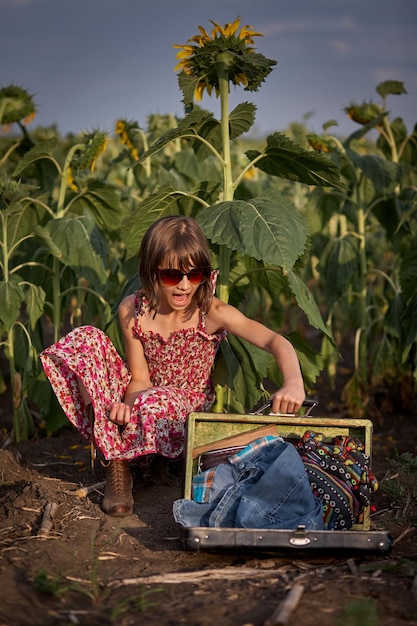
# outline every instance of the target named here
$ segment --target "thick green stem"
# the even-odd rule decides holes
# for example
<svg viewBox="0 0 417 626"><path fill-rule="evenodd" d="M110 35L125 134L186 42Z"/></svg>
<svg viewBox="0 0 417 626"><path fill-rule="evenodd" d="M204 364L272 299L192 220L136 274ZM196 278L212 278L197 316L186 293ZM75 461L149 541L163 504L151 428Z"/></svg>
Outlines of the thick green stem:
<svg viewBox="0 0 417 626"><path fill-rule="evenodd" d="M367 271L366 248L366 219L365 212L360 202L358 202L358 224L359 246L359 261L360 265L359 274L359 326L361 330L359 339L358 358L358 368L360 380L366 390L367 387L367 344L366 337L367 319L366 306L367 292L366 285Z"/></svg>
<svg viewBox="0 0 417 626"><path fill-rule="evenodd" d="M53 259L53 274L52 278L53 292L53 306L52 319L54 331L54 342L58 341L59 337L61 306L60 278L60 264L58 259L55 256Z"/></svg>
<svg viewBox="0 0 417 626"><path fill-rule="evenodd" d="M220 54L218 58L217 71L219 82L221 121L221 128L223 159L222 163L223 181L223 201L232 201L234 194L234 187L232 177L230 146L229 117L229 87L228 64L230 61L230 54L226 52ZM227 303L229 299L229 282L231 255L231 250L224 245L221 245L219 253L219 274L218 293L221 300ZM216 389L216 401L212 409L215 412L222 412L226 406L225 389L219 385Z"/></svg>
<svg viewBox="0 0 417 626"><path fill-rule="evenodd" d="M9 259L8 240L7 217L7 212L5 211L0 212L2 228L2 240L0 243L2 250L2 258L3 280L6 285L9 280Z"/></svg>
<svg viewBox="0 0 417 626"><path fill-rule="evenodd" d="M217 67L219 82L221 117L221 129L223 153L223 201L233 201L234 189L232 178L230 147L229 116L229 86L228 73L226 59L220 58ZM229 54L227 53L222 53L219 58Z"/></svg>
<svg viewBox="0 0 417 626"><path fill-rule="evenodd" d="M7 340L8 356L8 361L10 373L10 381L12 398L13 412L13 424L15 441L18 442L22 440L22 426L18 409L20 404L19 400L20 392L17 385L18 375L16 371L14 344L14 327L12 326L9 331Z"/></svg>
<svg viewBox="0 0 417 626"><path fill-rule="evenodd" d="M61 178L58 198L56 218L61 218L64 216L65 212L64 208L66 191L67 187L67 172L74 154L79 150L84 150L85 146L82 144L75 144L69 151L67 155L63 169L61 173Z"/></svg>
<svg viewBox="0 0 417 626"><path fill-rule="evenodd" d="M227 64L229 57L229 53L223 53L219 55L217 67L219 82L221 121L221 129L223 156L222 170L223 172L223 201L233 201L234 189L232 177L230 146L229 117L229 82ZM231 251L223 245L220 247L219 258L219 283L218 292L221 300L228 303L229 295L229 282Z"/></svg>
<svg viewBox="0 0 417 626"><path fill-rule="evenodd" d="M219 274L218 293L219 297L222 301L227 303L229 299L229 280L230 270L231 254L231 250L224 245L221 245L219 251L218 263L219 267Z"/></svg>
<svg viewBox="0 0 417 626"><path fill-rule="evenodd" d="M391 151L392 163L399 163L399 158L396 144L394 136L389 121L386 115L383 120L383 125L386 137L390 147Z"/></svg>

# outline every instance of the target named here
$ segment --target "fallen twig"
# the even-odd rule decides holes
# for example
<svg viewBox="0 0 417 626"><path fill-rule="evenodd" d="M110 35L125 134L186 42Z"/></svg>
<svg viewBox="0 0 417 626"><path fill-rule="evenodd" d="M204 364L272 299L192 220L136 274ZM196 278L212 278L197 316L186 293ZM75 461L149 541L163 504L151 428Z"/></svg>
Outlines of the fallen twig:
<svg viewBox="0 0 417 626"><path fill-rule="evenodd" d="M105 485L105 481L103 481L89 486L80 488L75 490L64 490L64 493L75 496L79 498L83 498L90 494L94 492L101 492Z"/></svg>
<svg viewBox="0 0 417 626"><path fill-rule="evenodd" d="M355 563L353 559L351 558L347 560L347 564L350 571L353 576L358 576L358 571Z"/></svg>
<svg viewBox="0 0 417 626"><path fill-rule="evenodd" d="M404 519L408 508L410 504L411 498L411 494L408 494L407 497L405 505L402 511L402 516Z"/></svg>
<svg viewBox="0 0 417 626"><path fill-rule="evenodd" d="M394 546L400 541L408 534L414 530L415 530L415 528L414 526L410 526L402 532L401 535L394 540L392 545Z"/></svg>
<svg viewBox="0 0 417 626"><path fill-rule="evenodd" d="M58 505L54 502L49 502L46 506L44 512L40 528L39 529L37 535L39 537L45 538L49 536L49 533L53 526L53 519L55 515Z"/></svg>
<svg viewBox="0 0 417 626"><path fill-rule="evenodd" d="M265 622L264 626L271 626L286 625L292 613L298 605L304 590L304 586L296 583L291 589L285 598L271 616Z"/></svg>
<svg viewBox="0 0 417 626"><path fill-rule="evenodd" d="M373 512L372 514L371 512L371 518L372 518L378 515L391 511L391 508L385 508Z"/></svg>
<svg viewBox="0 0 417 626"><path fill-rule="evenodd" d="M254 577L269 577L273 576L278 577L282 574L276 569L268 569L268 570L253 568L234 568L230 567L219 569L206 569L197 571L181 572L176 572L133 578L128 578L109 582L107 586L116 588L123 586L142 584L174 584L187 583L196 584L210 580L220 579L225 580L237 580Z"/></svg>

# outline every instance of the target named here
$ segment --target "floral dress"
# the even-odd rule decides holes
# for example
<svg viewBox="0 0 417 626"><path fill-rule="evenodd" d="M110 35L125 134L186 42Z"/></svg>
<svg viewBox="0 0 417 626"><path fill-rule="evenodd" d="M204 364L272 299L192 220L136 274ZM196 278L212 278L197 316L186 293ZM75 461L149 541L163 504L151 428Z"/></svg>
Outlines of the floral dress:
<svg viewBox="0 0 417 626"><path fill-rule="evenodd" d="M166 339L157 333L141 331L140 318L146 304L135 296L135 322L132 335L142 344L148 364L152 387L139 393L132 408L130 421L123 429L108 419L109 407L112 403L122 401L131 377L126 364L117 352L111 341L103 331L92 326L84 326L75 329L41 353L41 361L45 372L66 415L84 437L90 440L92 427L78 386L77 377L82 381L91 398L94 411L94 441L106 459L128 460L144 455L155 453L170 458L177 458L182 454L184 445L184 422L192 411L208 411L215 399L211 376L212 367L219 344L226 334L221 332L211 335L206 332L205 314L201 310L197 327L175 331Z"/></svg>

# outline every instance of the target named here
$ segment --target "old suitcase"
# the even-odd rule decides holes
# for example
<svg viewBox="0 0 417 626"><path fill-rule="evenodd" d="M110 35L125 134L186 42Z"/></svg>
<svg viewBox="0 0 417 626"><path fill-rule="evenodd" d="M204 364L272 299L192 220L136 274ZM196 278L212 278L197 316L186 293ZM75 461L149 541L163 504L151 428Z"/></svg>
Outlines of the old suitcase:
<svg viewBox="0 0 417 626"><path fill-rule="evenodd" d="M308 429L321 433L326 437L345 435L358 438L365 444L365 453L371 458L372 432L372 423L365 419L341 419L314 417L307 412L303 415L251 414L241 415L206 413L192 413L187 422L183 481L183 497L186 501L192 498L192 480L194 475L198 473L202 458L207 451L216 451L224 457L256 438L268 434L279 435L287 441L298 441ZM370 507L365 507L361 523L353 525L350 530L308 530L303 526L287 530L248 528L181 527L183 549L194 551L222 551L239 550L266 551L291 556L299 555L320 556L326 555L340 556L346 554L375 554L384 555L390 552L392 543L388 532L384 530L370 530Z"/></svg>

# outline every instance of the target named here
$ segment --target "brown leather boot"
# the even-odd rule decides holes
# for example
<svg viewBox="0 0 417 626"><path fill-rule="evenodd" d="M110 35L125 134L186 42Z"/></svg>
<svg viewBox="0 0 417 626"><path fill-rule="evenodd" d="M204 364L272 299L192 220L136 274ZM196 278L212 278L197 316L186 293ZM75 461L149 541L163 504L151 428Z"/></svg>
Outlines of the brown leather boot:
<svg viewBox="0 0 417 626"><path fill-rule="evenodd" d="M106 482L102 507L103 511L110 516L121 517L127 516L133 514L133 506L134 502L132 492L133 482L130 470L127 461L119 460L110 460L106 470Z"/></svg>

